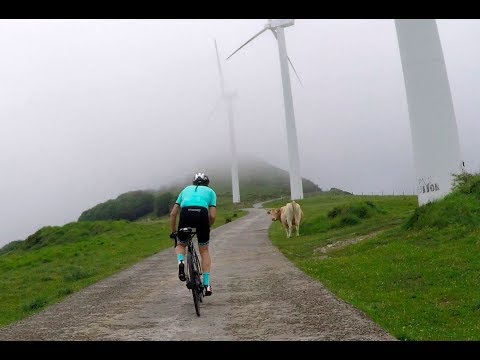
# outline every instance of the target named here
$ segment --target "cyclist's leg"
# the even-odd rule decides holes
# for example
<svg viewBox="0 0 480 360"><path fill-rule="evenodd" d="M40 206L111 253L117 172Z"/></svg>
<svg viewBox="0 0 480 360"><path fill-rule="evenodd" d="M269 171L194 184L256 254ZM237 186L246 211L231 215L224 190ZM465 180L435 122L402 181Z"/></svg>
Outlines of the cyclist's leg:
<svg viewBox="0 0 480 360"><path fill-rule="evenodd" d="M209 273L211 266L211 259L209 253L209 247L208 249L210 238L210 228L208 216L208 211L205 209L201 209L203 210L197 220L197 225L196 223L197 230L197 234L198 246L200 254L202 267L204 273Z"/></svg>
<svg viewBox="0 0 480 360"><path fill-rule="evenodd" d="M211 265L211 260L209 252L208 245L199 245L199 249L201 260L202 267L203 273L210 273Z"/></svg>
<svg viewBox="0 0 480 360"><path fill-rule="evenodd" d="M177 241L177 245L175 248L175 252L177 256L178 266L178 276L181 281L186 281L185 268L185 257L187 240L182 235L179 231ZM188 223L189 221L188 214L184 208L180 212L178 228L179 229L183 227L189 226Z"/></svg>
<svg viewBox="0 0 480 360"><path fill-rule="evenodd" d="M197 225L197 236L201 261L203 272L203 283L206 288L206 293L204 294L208 296L212 294L210 282L211 258L209 252L210 228L208 216L208 211L204 211L206 212L202 212L202 216L199 220L199 222Z"/></svg>
<svg viewBox="0 0 480 360"><path fill-rule="evenodd" d="M186 281L185 268L184 260L185 256L185 245L180 244L178 241L175 251L177 255L178 267L178 276L181 281Z"/></svg>

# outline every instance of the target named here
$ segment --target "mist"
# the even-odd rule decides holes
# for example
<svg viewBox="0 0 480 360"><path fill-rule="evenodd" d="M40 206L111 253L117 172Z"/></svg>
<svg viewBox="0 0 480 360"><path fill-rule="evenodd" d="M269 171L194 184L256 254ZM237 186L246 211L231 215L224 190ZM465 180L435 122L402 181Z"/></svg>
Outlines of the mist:
<svg viewBox="0 0 480 360"><path fill-rule="evenodd" d="M214 42L216 38L227 87L237 93L233 103L236 143L239 156L253 156L288 171L287 142L277 42L270 32L265 32L225 62L225 58L265 26L266 19L70 20L0 20L0 99L0 246L14 240L23 239L43 226L60 225L77 220L83 211L128 191L143 189L157 189L181 177L201 170L205 163L228 156L231 148L226 110L220 107L210 115L221 94ZM287 51L301 79L303 87L290 70L300 159L301 175L327 190L334 187L358 194L413 194L415 181L408 111L395 26L393 19L296 19L294 26L285 29ZM437 20L453 99L462 155L468 171L480 171L479 144L476 139L480 126L476 96L480 89L480 72L476 70L480 59L480 20Z"/></svg>

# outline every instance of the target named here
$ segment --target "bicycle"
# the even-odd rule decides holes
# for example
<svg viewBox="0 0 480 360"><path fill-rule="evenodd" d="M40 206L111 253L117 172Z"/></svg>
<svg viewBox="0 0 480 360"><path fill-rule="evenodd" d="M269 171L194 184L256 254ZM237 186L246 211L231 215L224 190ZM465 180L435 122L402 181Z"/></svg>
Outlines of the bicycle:
<svg viewBox="0 0 480 360"><path fill-rule="evenodd" d="M196 234L196 229L189 227L178 229L177 236L187 239L186 268L187 268L186 275L186 286L192 293L195 308L197 316L200 316L200 307L199 303L203 302L204 288L201 278L203 271L194 244L193 239ZM177 245L177 241L175 238L175 246Z"/></svg>

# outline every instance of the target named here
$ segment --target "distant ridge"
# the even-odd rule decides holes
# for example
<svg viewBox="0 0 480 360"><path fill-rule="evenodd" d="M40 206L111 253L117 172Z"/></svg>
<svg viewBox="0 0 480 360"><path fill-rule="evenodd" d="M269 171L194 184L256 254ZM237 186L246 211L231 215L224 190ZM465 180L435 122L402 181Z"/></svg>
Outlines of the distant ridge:
<svg viewBox="0 0 480 360"><path fill-rule="evenodd" d="M232 204L230 163L224 159L202 165L192 170L192 174L182 176L168 185L155 190L137 190L122 194L115 198L99 204L83 212L77 221L114 220L126 220L133 221L149 214L158 217L166 215L179 192L183 187L191 183L193 173L198 171L205 172L211 180L210 185L216 192L218 204L224 206L231 205L238 208L252 206L253 203L280 197L290 197L290 180L288 172L259 159L243 157L239 162L239 181L241 204ZM304 194L319 193L323 190L311 181L307 179L302 179L303 183Z"/></svg>

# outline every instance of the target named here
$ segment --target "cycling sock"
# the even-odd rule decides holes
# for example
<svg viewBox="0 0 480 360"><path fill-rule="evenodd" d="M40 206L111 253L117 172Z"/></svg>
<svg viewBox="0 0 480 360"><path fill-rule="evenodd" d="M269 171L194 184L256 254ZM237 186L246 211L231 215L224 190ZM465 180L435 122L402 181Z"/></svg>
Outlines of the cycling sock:
<svg viewBox="0 0 480 360"><path fill-rule="evenodd" d="M208 286L209 284L209 273L204 272L203 275L203 284L204 286Z"/></svg>
<svg viewBox="0 0 480 360"><path fill-rule="evenodd" d="M184 258L184 254L177 254L177 257L178 263L183 262Z"/></svg>

